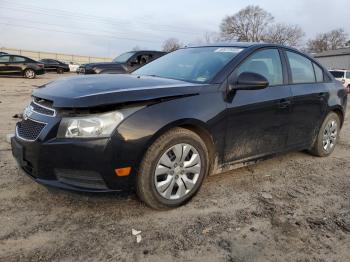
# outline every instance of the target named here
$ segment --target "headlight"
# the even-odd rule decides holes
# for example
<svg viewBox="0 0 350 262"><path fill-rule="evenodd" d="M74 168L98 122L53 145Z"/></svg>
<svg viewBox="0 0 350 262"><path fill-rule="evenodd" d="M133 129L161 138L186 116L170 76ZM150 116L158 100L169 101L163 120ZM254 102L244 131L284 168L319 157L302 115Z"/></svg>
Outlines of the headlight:
<svg viewBox="0 0 350 262"><path fill-rule="evenodd" d="M127 117L133 113L140 109L140 107L136 108L123 109L118 111L109 112L102 114L94 114L81 117L71 117L63 118L60 124L57 137L62 138L82 138L105 137L109 137L112 133L115 128Z"/></svg>

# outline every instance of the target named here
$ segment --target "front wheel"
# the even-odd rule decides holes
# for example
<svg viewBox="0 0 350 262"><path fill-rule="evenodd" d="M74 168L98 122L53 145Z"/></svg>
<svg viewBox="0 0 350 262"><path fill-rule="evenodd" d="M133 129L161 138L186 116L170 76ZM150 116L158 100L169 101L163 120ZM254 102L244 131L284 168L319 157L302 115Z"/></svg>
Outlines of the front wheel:
<svg viewBox="0 0 350 262"><path fill-rule="evenodd" d="M336 113L332 112L327 115L320 129L317 137L312 149L311 148L311 153L317 156L323 157L328 156L334 151L337 142L339 138L340 126L340 119L339 117Z"/></svg>
<svg viewBox="0 0 350 262"><path fill-rule="evenodd" d="M29 79L34 79L36 76L36 74L34 70L32 69L26 69L24 72L24 76Z"/></svg>
<svg viewBox="0 0 350 262"><path fill-rule="evenodd" d="M137 179L137 193L140 199L149 206L155 209L167 209L177 207L185 203L193 197L199 189L208 171L208 166L209 160L208 151L204 142L197 134L182 128L174 128L158 138L150 147L146 153L140 166Z"/></svg>
<svg viewBox="0 0 350 262"><path fill-rule="evenodd" d="M57 74L63 74L64 73L64 69L62 68L57 68Z"/></svg>

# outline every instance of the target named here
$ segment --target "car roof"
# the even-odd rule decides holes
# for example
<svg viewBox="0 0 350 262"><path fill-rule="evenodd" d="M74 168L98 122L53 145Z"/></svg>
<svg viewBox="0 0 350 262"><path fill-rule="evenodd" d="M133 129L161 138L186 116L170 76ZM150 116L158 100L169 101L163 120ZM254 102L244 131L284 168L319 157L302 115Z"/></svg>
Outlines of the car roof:
<svg viewBox="0 0 350 262"><path fill-rule="evenodd" d="M189 45L184 48L189 48L208 47L229 47L248 48L273 47L278 48L282 48L296 51L300 53L303 53L299 50L295 49L295 48L279 44L270 43L258 42L220 42L216 43L212 43L203 45Z"/></svg>

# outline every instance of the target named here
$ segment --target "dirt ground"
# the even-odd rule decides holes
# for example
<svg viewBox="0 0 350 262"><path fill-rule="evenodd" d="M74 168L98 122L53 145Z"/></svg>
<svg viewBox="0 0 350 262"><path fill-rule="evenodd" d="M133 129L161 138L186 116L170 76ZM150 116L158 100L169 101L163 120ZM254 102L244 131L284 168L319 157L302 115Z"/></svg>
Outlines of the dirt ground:
<svg viewBox="0 0 350 262"><path fill-rule="evenodd" d="M6 139L6 134L13 133L16 120L12 116L21 112L29 102L32 89L39 85L67 75L46 74L32 81L20 78L0 78L0 261L267 261L346 261L350 261L350 122L348 113L341 135L340 141L334 153L328 158L314 157L302 152L295 152L279 156L252 166L208 178L197 196L185 206L171 211L160 212L152 210L140 203L133 193L103 194L81 194L62 191L50 191L28 178L17 168ZM133 228L141 231L142 241L138 244L132 233Z"/></svg>

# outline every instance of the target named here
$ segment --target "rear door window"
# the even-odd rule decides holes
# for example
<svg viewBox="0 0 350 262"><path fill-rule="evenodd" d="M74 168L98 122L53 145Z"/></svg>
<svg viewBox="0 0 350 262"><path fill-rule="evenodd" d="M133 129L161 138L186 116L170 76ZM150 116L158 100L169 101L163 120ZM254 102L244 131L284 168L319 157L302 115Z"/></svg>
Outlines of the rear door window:
<svg viewBox="0 0 350 262"><path fill-rule="evenodd" d="M16 56L13 56L12 59L12 61L16 63L24 62L27 60L25 58Z"/></svg>
<svg viewBox="0 0 350 262"><path fill-rule="evenodd" d="M250 72L259 74L265 77L268 81L270 86L279 85L283 85L283 80L282 65L278 49L266 49L261 51L258 51L249 57L241 64L237 70L237 76L244 72Z"/></svg>
<svg viewBox="0 0 350 262"><path fill-rule="evenodd" d="M314 83L315 81L315 75L312 63L309 59L303 56L293 52L287 51L286 51L291 71L292 77L292 83L296 84L303 83Z"/></svg>
<svg viewBox="0 0 350 262"><path fill-rule="evenodd" d="M8 63L10 60L10 56L1 56L0 59L0 63Z"/></svg>
<svg viewBox="0 0 350 262"><path fill-rule="evenodd" d="M315 72L316 80L318 82L323 82L324 80L323 70L316 64L314 62L313 64Z"/></svg>

